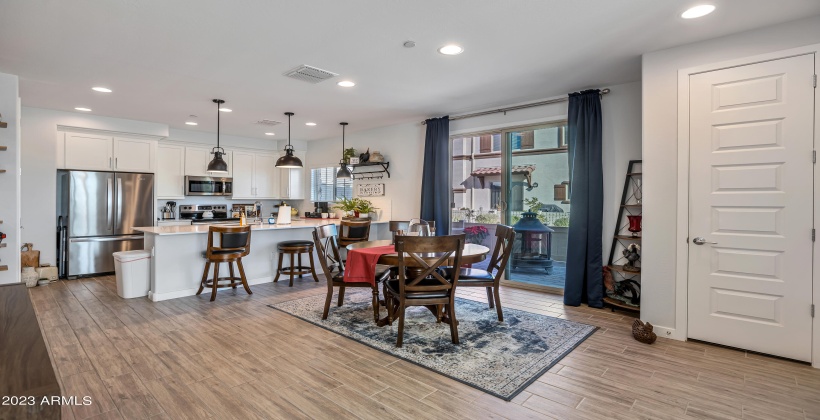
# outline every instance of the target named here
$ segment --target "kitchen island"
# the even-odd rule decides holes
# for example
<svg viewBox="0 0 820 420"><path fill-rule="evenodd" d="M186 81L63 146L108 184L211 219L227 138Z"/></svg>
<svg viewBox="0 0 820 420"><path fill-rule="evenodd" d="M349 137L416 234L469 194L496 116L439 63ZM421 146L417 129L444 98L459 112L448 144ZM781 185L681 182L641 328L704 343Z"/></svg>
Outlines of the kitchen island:
<svg viewBox="0 0 820 420"><path fill-rule="evenodd" d="M159 301L181 297L195 295L200 283L205 263L203 256L207 243L208 225L136 227L135 230L145 233L144 244L147 251L151 252L151 283L148 297L153 301ZM276 273L278 257L277 246L279 242L291 240L312 240L313 229L317 226L333 223L339 225L340 219L301 219L287 225L251 224L251 253L242 260L249 285L272 282ZM379 222L375 221L371 223L370 240L383 239L391 239L387 221ZM320 271L318 259L316 261L317 275ZM305 276L302 281L312 281L309 276Z"/></svg>

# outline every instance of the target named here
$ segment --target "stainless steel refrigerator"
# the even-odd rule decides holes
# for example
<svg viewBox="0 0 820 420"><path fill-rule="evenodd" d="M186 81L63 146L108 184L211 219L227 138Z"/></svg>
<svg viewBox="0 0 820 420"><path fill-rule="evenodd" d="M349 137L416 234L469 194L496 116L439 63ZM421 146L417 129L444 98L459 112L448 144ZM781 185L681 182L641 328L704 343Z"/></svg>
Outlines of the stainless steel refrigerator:
<svg viewBox="0 0 820 420"><path fill-rule="evenodd" d="M78 171L61 171L57 172L58 261L61 278L114 272L113 252L144 249L143 233L134 231L133 227L152 226L154 218L153 192L154 174Z"/></svg>

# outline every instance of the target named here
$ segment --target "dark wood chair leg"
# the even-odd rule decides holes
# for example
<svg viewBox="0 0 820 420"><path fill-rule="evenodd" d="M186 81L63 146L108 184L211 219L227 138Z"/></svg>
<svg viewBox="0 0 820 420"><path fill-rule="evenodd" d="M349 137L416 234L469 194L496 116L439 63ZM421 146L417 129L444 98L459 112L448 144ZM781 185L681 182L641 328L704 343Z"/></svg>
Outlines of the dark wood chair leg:
<svg viewBox="0 0 820 420"><path fill-rule="evenodd" d="M294 273L294 254L290 252L289 258L290 262L289 273L289 287L293 287Z"/></svg>
<svg viewBox="0 0 820 420"><path fill-rule="evenodd" d="M387 309L388 313L388 325L392 325L394 318L394 306L393 297L391 293L387 289L386 284L383 288L383 292L385 296L385 305Z"/></svg>
<svg viewBox="0 0 820 420"><path fill-rule="evenodd" d="M327 319L329 313L329 309L331 304L333 292L333 288L329 287L326 298L325 302L323 315L322 318L323 320Z"/></svg>
<svg viewBox="0 0 820 420"><path fill-rule="evenodd" d="M448 307L448 314L450 322L450 326L452 342L454 344L459 344L459 341L457 327L458 323L457 322L455 313L453 300L451 298L451 303L447 305Z"/></svg>
<svg viewBox="0 0 820 420"><path fill-rule="evenodd" d="M404 326L405 314L405 307L401 301L398 308L398 319L399 323L398 324L398 328L397 332L398 334L396 347L402 347L403 341Z"/></svg>
<svg viewBox="0 0 820 420"><path fill-rule="evenodd" d="M229 269L229 275L231 278L231 286L234 291L237 287L236 282L236 278L234 270L234 263L229 261L228 263Z"/></svg>
<svg viewBox="0 0 820 420"><path fill-rule="evenodd" d="M313 254L312 252L309 252L308 255L310 266L311 273L315 281L315 282L319 282L319 280L315 270Z"/></svg>
<svg viewBox="0 0 820 420"><path fill-rule="evenodd" d="M497 312L499 322L503 322L503 315L501 303L500 299L499 288L498 286L497 286L493 288L494 290L495 304Z"/></svg>
<svg viewBox="0 0 820 420"><path fill-rule="evenodd" d="M379 296L378 285L375 285L372 290L372 302L374 314L374 321L378 323L379 317Z"/></svg>
<svg viewBox="0 0 820 420"><path fill-rule="evenodd" d="M205 267L200 285L200 286L196 294L196 295L200 295L204 289L204 287L205 287L211 264L210 261L206 261Z"/></svg>
<svg viewBox="0 0 820 420"><path fill-rule="evenodd" d="M282 270L283 259L284 255L282 252L279 252L278 260L278 264L277 271L275 277L273 281L274 283L278 281Z"/></svg>
<svg viewBox="0 0 820 420"><path fill-rule="evenodd" d="M240 274L240 278L243 286L245 290L248 294L253 294L253 293L249 287L244 270L244 269L241 258L239 258L236 262Z"/></svg>
<svg viewBox="0 0 820 420"><path fill-rule="evenodd" d="M489 304L489 308L492 309L494 306L494 301L492 289L491 287L487 287L486 290L487 295Z"/></svg>
<svg viewBox="0 0 820 420"><path fill-rule="evenodd" d="M219 272L219 263L214 263L213 277L212 286L212 292L210 300L211 302L215 301L217 293L218 284Z"/></svg>
<svg viewBox="0 0 820 420"><path fill-rule="evenodd" d="M344 295L345 290L345 286L340 286L338 296L338 302L337 306L340 307L343 305Z"/></svg>
<svg viewBox="0 0 820 420"><path fill-rule="evenodd" d="M300 279L303 278L303 274L301 274L302 268L301 270L302 264L302 253L298 253L297 259L298 263L299 270L300 274L298 276Z"/></svg>

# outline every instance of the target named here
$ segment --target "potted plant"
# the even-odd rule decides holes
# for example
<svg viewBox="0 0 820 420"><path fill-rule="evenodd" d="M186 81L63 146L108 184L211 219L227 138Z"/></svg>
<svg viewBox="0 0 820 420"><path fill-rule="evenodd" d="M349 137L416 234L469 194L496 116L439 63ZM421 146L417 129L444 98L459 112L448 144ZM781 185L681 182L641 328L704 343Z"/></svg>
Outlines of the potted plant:
<svg viewBox="0 0 820 420"><path fill-rule="evenodd" d="M344 149L343 155L343 159L345 163L349 164L350 160L351 157L355 157L356 156L356 152L354 148L350 147L351 148Z"/></svg>
<svg viewBox="0 0 820 420"><path fill-rule="evenodd" d="M466 236L466 242L476 244L481 244L484 240L489 234L489 230L485 226L477 225L464 228L464 232Z"/></svg>
<svg viewBox="0 0 820 420"><path fill-rule="evenodd" d="M333 207L333 209L338 209L344 211L345 215L349 216L356 208L356 204L353 200L355 199L349 199L342 197L337 198L336 204Z"/></svg>
<svg viewBox="0 0 820 420"><path fill-rule="evenodd" d="M368 200L363 199L359 198L354 198L355 205L354 212L356 217L370 218L369 217L371 213L375 212L375 208L371 205L373 203Z"/></svg>

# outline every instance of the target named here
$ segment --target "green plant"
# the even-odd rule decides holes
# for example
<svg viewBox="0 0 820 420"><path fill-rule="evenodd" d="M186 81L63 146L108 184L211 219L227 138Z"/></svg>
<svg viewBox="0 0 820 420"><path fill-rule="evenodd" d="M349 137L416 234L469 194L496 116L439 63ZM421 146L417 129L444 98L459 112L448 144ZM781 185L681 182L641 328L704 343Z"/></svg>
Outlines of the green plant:
<svg viewBox="0 0 820 420"><path fill-rule="evenodd" d="M543 205L543 203L541 203L537 197L530 197L532 198L525 199L523 200L525 205L528 207L528 211L536 213L540 212L541 209Z"/></svg>
<svg viewBox="0 0 820 420"><path fill-rule="evenodd" d="M560 217L562 218L558 218L553 221L552 226L559 227L568 227L570 222L569 217Z"/></svg>
<svg viewBox="0 0 820 420"><path fill-rule="evenodd" d="M515 224L521 220L521 216L517 214L513 214L511 218L511 222L510 224L514 226Z"/></svg>
<svg viewBox="0 0 820 420"><path fill-rule="evenodd" d="M374 212L376 209L372 205L371 201L359 198L354 198L355 206L354 211L358 211L361 214L368 214Z"/></svg>
<svg viewBox="0 0 820 420"><path fill-rule="evenodd" d="M344 150L343 157L345 163L349 163L349 159L356 156L356 152L354 148L351 147Z"/></svg>
<svg viewBox="0 0 820 420"><path fill-rule="evenodd" d="M483 213L485 214L480 214L475 217L475 222L485 224L496 224L500 222L500 218L498 214L492 213Z"/></svg>
<svg viewBox="0 0 820 420"><path fill-rule="evenodd" d="M354 211L356 208L356 204L355 199L349 199L342 197L338 198L336 203L333 207L333 209L337 209L342 210L346 212Z"/></svg>

